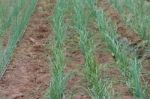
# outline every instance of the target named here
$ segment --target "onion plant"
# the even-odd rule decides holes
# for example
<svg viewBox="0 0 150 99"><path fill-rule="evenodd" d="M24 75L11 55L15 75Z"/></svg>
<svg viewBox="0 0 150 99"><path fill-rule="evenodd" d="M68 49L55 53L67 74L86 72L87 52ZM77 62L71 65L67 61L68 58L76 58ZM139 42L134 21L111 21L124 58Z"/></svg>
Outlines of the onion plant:
<svg viewBox="0 0 150 99"><path fill-rule="evenodd" d="M86 3L90 9L91 10L91 14L94 14L95 16L95 9L97 2L97 0L85 0L86 2Z"/></svg>
<svg viewBox="0 0 150 99"><path fill-rule="evenodd" d="M3 50L3 55L1 56L0 67L1 67L0 74L0 78L2 77L5 72L7 68L7 65L10 61L14 51L17 45L17 41L18 43L19 41L22 37L24 33L24 31L26 28L30 18L35 8L37 1L38 0L26 0L24 4L25 5L21 7L23 8L21 9L17 7L16 10L20 11L16 13L17 15L13 18L16 20L11 23L8 24L12 24L11 27L10 32L11 32L9 40L8 38L8 43L6 49ZM21 0L23 1L17 0L19 1L15 3L17 3L16 7L18 5L23 5L21 4L25 1ZM20 14L17 14L18 13Z"/></svg>
<svg viewBox="0 0 150 99"><path fill-rule="evenodd" d="M144 95L142 91L142 87L141 84L142 86L141 81L141 77L140 79L141 75L141 65L137 58L136 58L132 60L130 60L130 66L131 64L130 71L132 71L131 76L131 77L128 84L129 84L129 86L133 89L133 93L136 98L137 99L146 99L146 97L144 97Z"/></svg>
<svg viewBox="0 0 150 99"><path fill-rule="evenodd" d="M118 10L123 17L125 22L138 33L139 33L139 34L144 40L149 41L150 37L150 33L149 35L150 29L149 30L150 21L150 12L149 12L146 10L147 8L146 4L145 6L146 1L142 0L110 0L110 1Z"/></svg>
<svg viewBox="0 0 150 99"><path fill-rule="evenodd" d="M1 14L2 22L0 30L0 36L4 35L9 27L11 26L13 21L14 21L14 18L16 18L20 12L20 9L22 9L23 5L26 3L25 0L21 0L20 2L19 0L13 1L15 0L9 1L10 0L2 1L4 0L1 1L2 3L3 4L3 2L5 2L4 5L3 5L2 6L0 10Z"/></svg>
<svg viewBox="0 0 150 99"><path fill-rule="evenodd" d="M127 57L128 57L127 55L127 51L124 51L124 53L120 53L123 51L123 46L125 49L126 45L122 46L122 44L118 41L117 37L118 39L118 37L114 28L114 27L111 26L109 22L108 22L104 13L101 9L100 11L97 11L97 23L100 28L100 29L102 33L102 35L108 46L112 53L114 54L118 61L122 75L127 76L129 71L127 65L128 65L128 61L129 61Z"/></svg>
<svg viewBox="0 0 150 99"><path fill-rule="evenodd" d="M90 94L92 98L93 99L107 99L111 98L109 97L107 89L108 87L106 83L109 83L107 82L106 81L101 79L100 74L101 74L100 72L100 68L99 68L100 66L96 63L94 55L94 43L90 34L87 30L87 18L84 12L84 8L85 6L83 2L85 0L74 0L74 5L75 3L74 7L75 13L75 27L78 33L79 33L80 39L80 43L79 41L80 45L81 51L84 56L85 64L84 62L85 70L85 75L86 79L88 82L88 86ZM89 2L92 3L94 2Z"/></svg>
<svg viewBox="0 0 150 99"><path fill-rule="evenodd" d="M64 15L66 8L67 5L66 4L65 0L57 0L54 13L53 20L53 26L55 39L54 37L54 43L55 43L52 50L53 50L53 57L51 61L52 61L52 77L51 81L50 86L46 95L46 99L63 99L64 97L64 92L67 84L68 78L68 74L67 76L64 72L64 70L66 66L64 51L64 48L65 32L66 29L64 21Z"/></svg>
<svg viewBox="0 0 150 99"><path fill-rule="evenodd" d="M141 75L142 77L140 70L141 70L141 66L140 62L137 58L133 58L136 56L132 56L128 49L128 47L130 46L126 45L118 40L118 36L115 29L114 28L111 23L106 17L103 11L103 10L99 9L101 10L97 10L97 23L101 31L102 35L110 50L114 55L116 59L119 66L120 71L123 76L124 77L129 88L133 90L132 91L136 99L146 99L146 95L147 96L144 92L144 90L142 86Z"/></svg>

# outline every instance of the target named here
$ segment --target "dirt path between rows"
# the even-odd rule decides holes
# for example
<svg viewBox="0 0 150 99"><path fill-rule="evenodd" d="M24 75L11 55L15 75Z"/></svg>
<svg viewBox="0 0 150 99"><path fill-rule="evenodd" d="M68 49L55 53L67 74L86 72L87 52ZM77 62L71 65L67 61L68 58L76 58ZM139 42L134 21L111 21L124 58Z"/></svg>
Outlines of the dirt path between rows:
<svg viewBox="0 0 150 99"><path fill-rule="evenodd" d="M49 76L49 67L47 55L46 48L45 46L48 40L48 38L51 34L51 27L49 23L49 16L51 16L55 1L56 0L39 0L36 10L31 18L30 22L26 30L25 34L23 38L20 42L18 47L17 47L12 60L3 78L0 82L0 99L43 99L42 97L44 93L48 86L50 77Z"/></svg>

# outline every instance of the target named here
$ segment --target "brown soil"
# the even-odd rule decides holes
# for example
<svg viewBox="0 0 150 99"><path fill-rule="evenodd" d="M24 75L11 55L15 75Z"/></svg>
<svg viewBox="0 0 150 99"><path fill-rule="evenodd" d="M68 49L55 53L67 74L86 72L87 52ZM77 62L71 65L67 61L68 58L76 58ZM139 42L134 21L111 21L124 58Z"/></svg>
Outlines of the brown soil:
<svg viewBox="0 0 150 99"><path fill-rule="evenodd" d="M49 72L49 68L48 59L46 53L47 53L45 47L46 43L48 40L48 36L51 35L51 27L48 20L49 16L51 16L53 7L55 2L50 0L39 0L36 10L31 18L30 23L27 28L25 34L23 38L20 42L14 54L14 56L10 64L9 65L7 70L2 80L0 80L0 95L1 99L42 99L42 97L45 91L48 86L50 77Z"/></svg>
<svg viewBox="0 0 150 99"><path fill-rule="evenodd" d="M46 49L46 45L48 41L52 35L52 27L49 21L49 17L52 16L53 8L54 8L55 0L39 0L36 10L31 18L30 23L28 26L24 36L16 50L13 58L3 78L0 82L0 99L44 99L43 97L49 85L50 79L51 77L49 71L49 63L48 56L50 52ZM84 75L84 69L83 65L84 61L83 57L78 47L78 37L74 37L72 30L68 39L71 39L67 42L66 46L66 52L67 64L66 73L73 72L74 74L68 82L67 89L65 95L65 99L92 99L88 94L87 82ZM133 99L133 96L129 93L129 89L121 81L121 77L116 65L111 53L105 51L106 47L104 43L100 40L98 46L96 50L96 57L97 63L102 64L107 68L103 70L105 77L109 78L115 81L112 86L115 94L120 93L118 94L122 96L118 99ZM136 33L125 26L121 20L122 20L117 11L110 6L106 0L102 0L101 3L102 6L111 17L118 26L118 30L121 35L128 38L132 43L137 43L141 41L141 40ZM96 41L101 38L95 38ZM107 67L107 65L111 65L111 67ZM113 98L116 99L116 97Z"/></svg>
<svg viewBox="0 0 150 99"><path fill-rule="evenodd" d="M67 71L70 72L74 73L74 74L68 82L67 92L66 95L66 99L91 99L91 98L88 94L87 85L86 85L87 83L84 75L83 72L84 67L82 66L84 62L84 60L82 54L78 51L74 52L68 53L69 54L67 58L70 60L68 63Z"/></svg>

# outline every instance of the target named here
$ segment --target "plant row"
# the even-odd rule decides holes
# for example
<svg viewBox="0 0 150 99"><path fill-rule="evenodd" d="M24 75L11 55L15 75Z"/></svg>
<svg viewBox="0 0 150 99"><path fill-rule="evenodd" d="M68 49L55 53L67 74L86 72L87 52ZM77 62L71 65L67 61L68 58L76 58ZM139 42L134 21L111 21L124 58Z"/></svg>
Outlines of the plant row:
<svg viewBox="0 0 150 99"><path fill-rule="evenodd" d="M104 39L109 49L115 58L123 78L124 78L124 82L129 88L136 99L146 99L148 98L147 93L147 86L144 84L147 82L142 81L142 66L140 60L136 57L135 53L131 52L128 44L123 42L118 39L119 37L116 31L116 27L112 24L111 20L105 16L105 14L102 9L96 7L96 0L90 1L92 0L86 0L86 2L83 0L73 0L72 2L74 10L74 28L79 35L79 43L80 49L84 57L84 70L85 78L86 78L89 91L89 95L94 99L110 99L111 97L108 91L109 87L108 89L109 82L108 80L102 79L101 72L101 65L97 64L95 56L95 47L93 39L91 33L87 30L88 24L88 20L90 16L86 15L86 11L90 9L91 15L95 15L95 19L100 30L100 34ZM66 98L65 95L65 91L68 79L69 79L69 75L65 74L66 61L65 60L64 42L66 34L66 26L64 21L65 17L65 12L67 7L66 2L66 0L57 0L53 18L54 39L53 53L52 64L52 77L51 81L50 86L46 95L46 98L51 99L61 99ZM88 5L89 9L86 8L86 4Z"/></svg>
<svg viewBox="0 0 150 99"><path fill-rule="evenodd" d="M123 17L124 20L127 24L129 26L135 30L143 39L149 41L150 37L150 33L149 35L150 29L149 30L150 22L150 13L148 9L150 8L150 7L149 3L145 0L110 0L111 3L116 7L119 12Z"/></svg>
<svg viewBox="0 0 150 99"><path fill-rule="evenodd" d="M3 12L0 15L0 48L0 78L2 77L5 72L7 68L7 66L10 61L14 51L16 47L18 42L19 42L23 35L28 23L31 16L35 8L37 1L38 0L18 0L11 2L6 0L6 1L2 1L1 0L2 4L0 4L0 12ZM2 41L4 36L8 36L8 42L6 48L4 48L4 47L1 41ZM4 2L4 5L6 6L3 6L3 2ZM6 33L9 32L10 32L10 34Z"/></svg>
<svg viewBox="0 0 150 99"><path fill-rule="evenodd" d="M83 0L74 0L75 19L75 28L79 34L80 41L79 43L81 51L84 57L84 71L87 82L90 95L92 98L93 99L110 99L110 97L108 91L108 85L106 81L101 77L101 72L102 70L100 69L101 65L97 64L95 58L95 47L91 33L87 30L88 19L88 15L85 14L86 10L91 10L91 12L93 12L96 1L95 0L91 1L92 0L86 0L86 2ZM86 9L86 4L88 4L88 7L91 9ZM93 13L92 13L90 14L95 14Z"/></svg>
<svg viewBox="0 0 150 99"><path fill-rule="evenodd" d="M66 4L65 0L57 0L54 12L53 21L52 19L53 23L54 39L54 44L52 50L52 60L51 58L52 65L51 63L52 67L52 76L49 89L48 90L45 96L46 99L62 99L66 96L64 95L68 79L69 75L65 74L64 72L66 65L64 47L64 43L65 37L66 27L64 23L64 15L66 8Z"/></svg>
<svg viewBox="0 0 150 99"><path fill-rule="evenodd" d="M100 29L102 37L103 37L105 41L108 46L108 47L115 57L119 67L121 73L124 78L125 82L127 85L131 90L136 99L145 99L147 98L147 94L145 86L142 86L143 82L142 81L142 76L141 72L142 68L141 62L133 55L135 54L130 53L129 49L129 45L119 41L118 38L120 37L118 36L115 28L111 22L105 15L102 9L98 10L97 11L97 23Z"/></svg>

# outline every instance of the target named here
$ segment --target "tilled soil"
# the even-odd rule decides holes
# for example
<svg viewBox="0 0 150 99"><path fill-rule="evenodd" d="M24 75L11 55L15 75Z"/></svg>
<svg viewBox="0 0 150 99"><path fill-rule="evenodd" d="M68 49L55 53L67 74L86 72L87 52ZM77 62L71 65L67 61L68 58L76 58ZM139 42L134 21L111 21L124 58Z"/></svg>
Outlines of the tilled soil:
<svg viewBox="0 0 150 99"><path fill-rule="evenodd" d="M51 16L55 1L56 0L50 1L52 0L39 0L36 10L31 18L30 22L25 32L25 34L23 38L20 42L18 47L17 47L12 60L8 67L8 68L3 78L0 82L0 99L42 99L44 92L48 86L50 77L49 72L49 67L47 55L46 48L45 46L48 40L48 37L52 34L51 31L51 27L49 23L49 16Z"/></svg>
<svg viewBox="0 0 150 99"><path fill-rule="evenodd" d="M0 99L44 99L44 95L49 85L50 79L51 78L49 70L50 70L49 58L48 58L51 52L49 54L49 51L51 51L46 49L47 43L49 41L50 37L54 36L52 30L52 25L49 20L52 15L53 9L54 11L55 0L39 0L36 10L31 18L30 22L25 32L25 34L23 38L20 42L14 54L14 56L3 78L0 82ZM87 82L84 75L84 68L83 63L84 65L84 59L81 52L80 53L79 49L75 50L72 46L69 47L72 47L73 51L68 51L68 48L65 53L66 55L67 63L66 72L73 72L74 74L68 82L67 91L66 89L65 95L65 99L90 99L92 98L88 95L88 91ZM101 0L100 4L101 4L103 8L114 21L118 26L118 32L124 37L128 38L131 43L137 43L141 42L141 38L133 31L123 24L122 20L118 13L115 9L112 9L112 6L108 4L107 0ZM117 68L117 66L114 66L114 68L108 68L107 69L101 72L105 72L104 78L106 76L116 81L112 86L115 93L119 93L121 95L120 99L133 99L133 97L130 93L129 90L126 85L122 84L122 82L118 82L121 80L120 74ZM115 63L115 61L109 52L105 51L106 47L102 41L99 41L99 45L97 49L96 56L97 63L101 64L105 66L110 65L111 63ZM70 39L74 38L74 37L71 33L70 38ZM67 48L70 45L66 45Z"/></svg>

